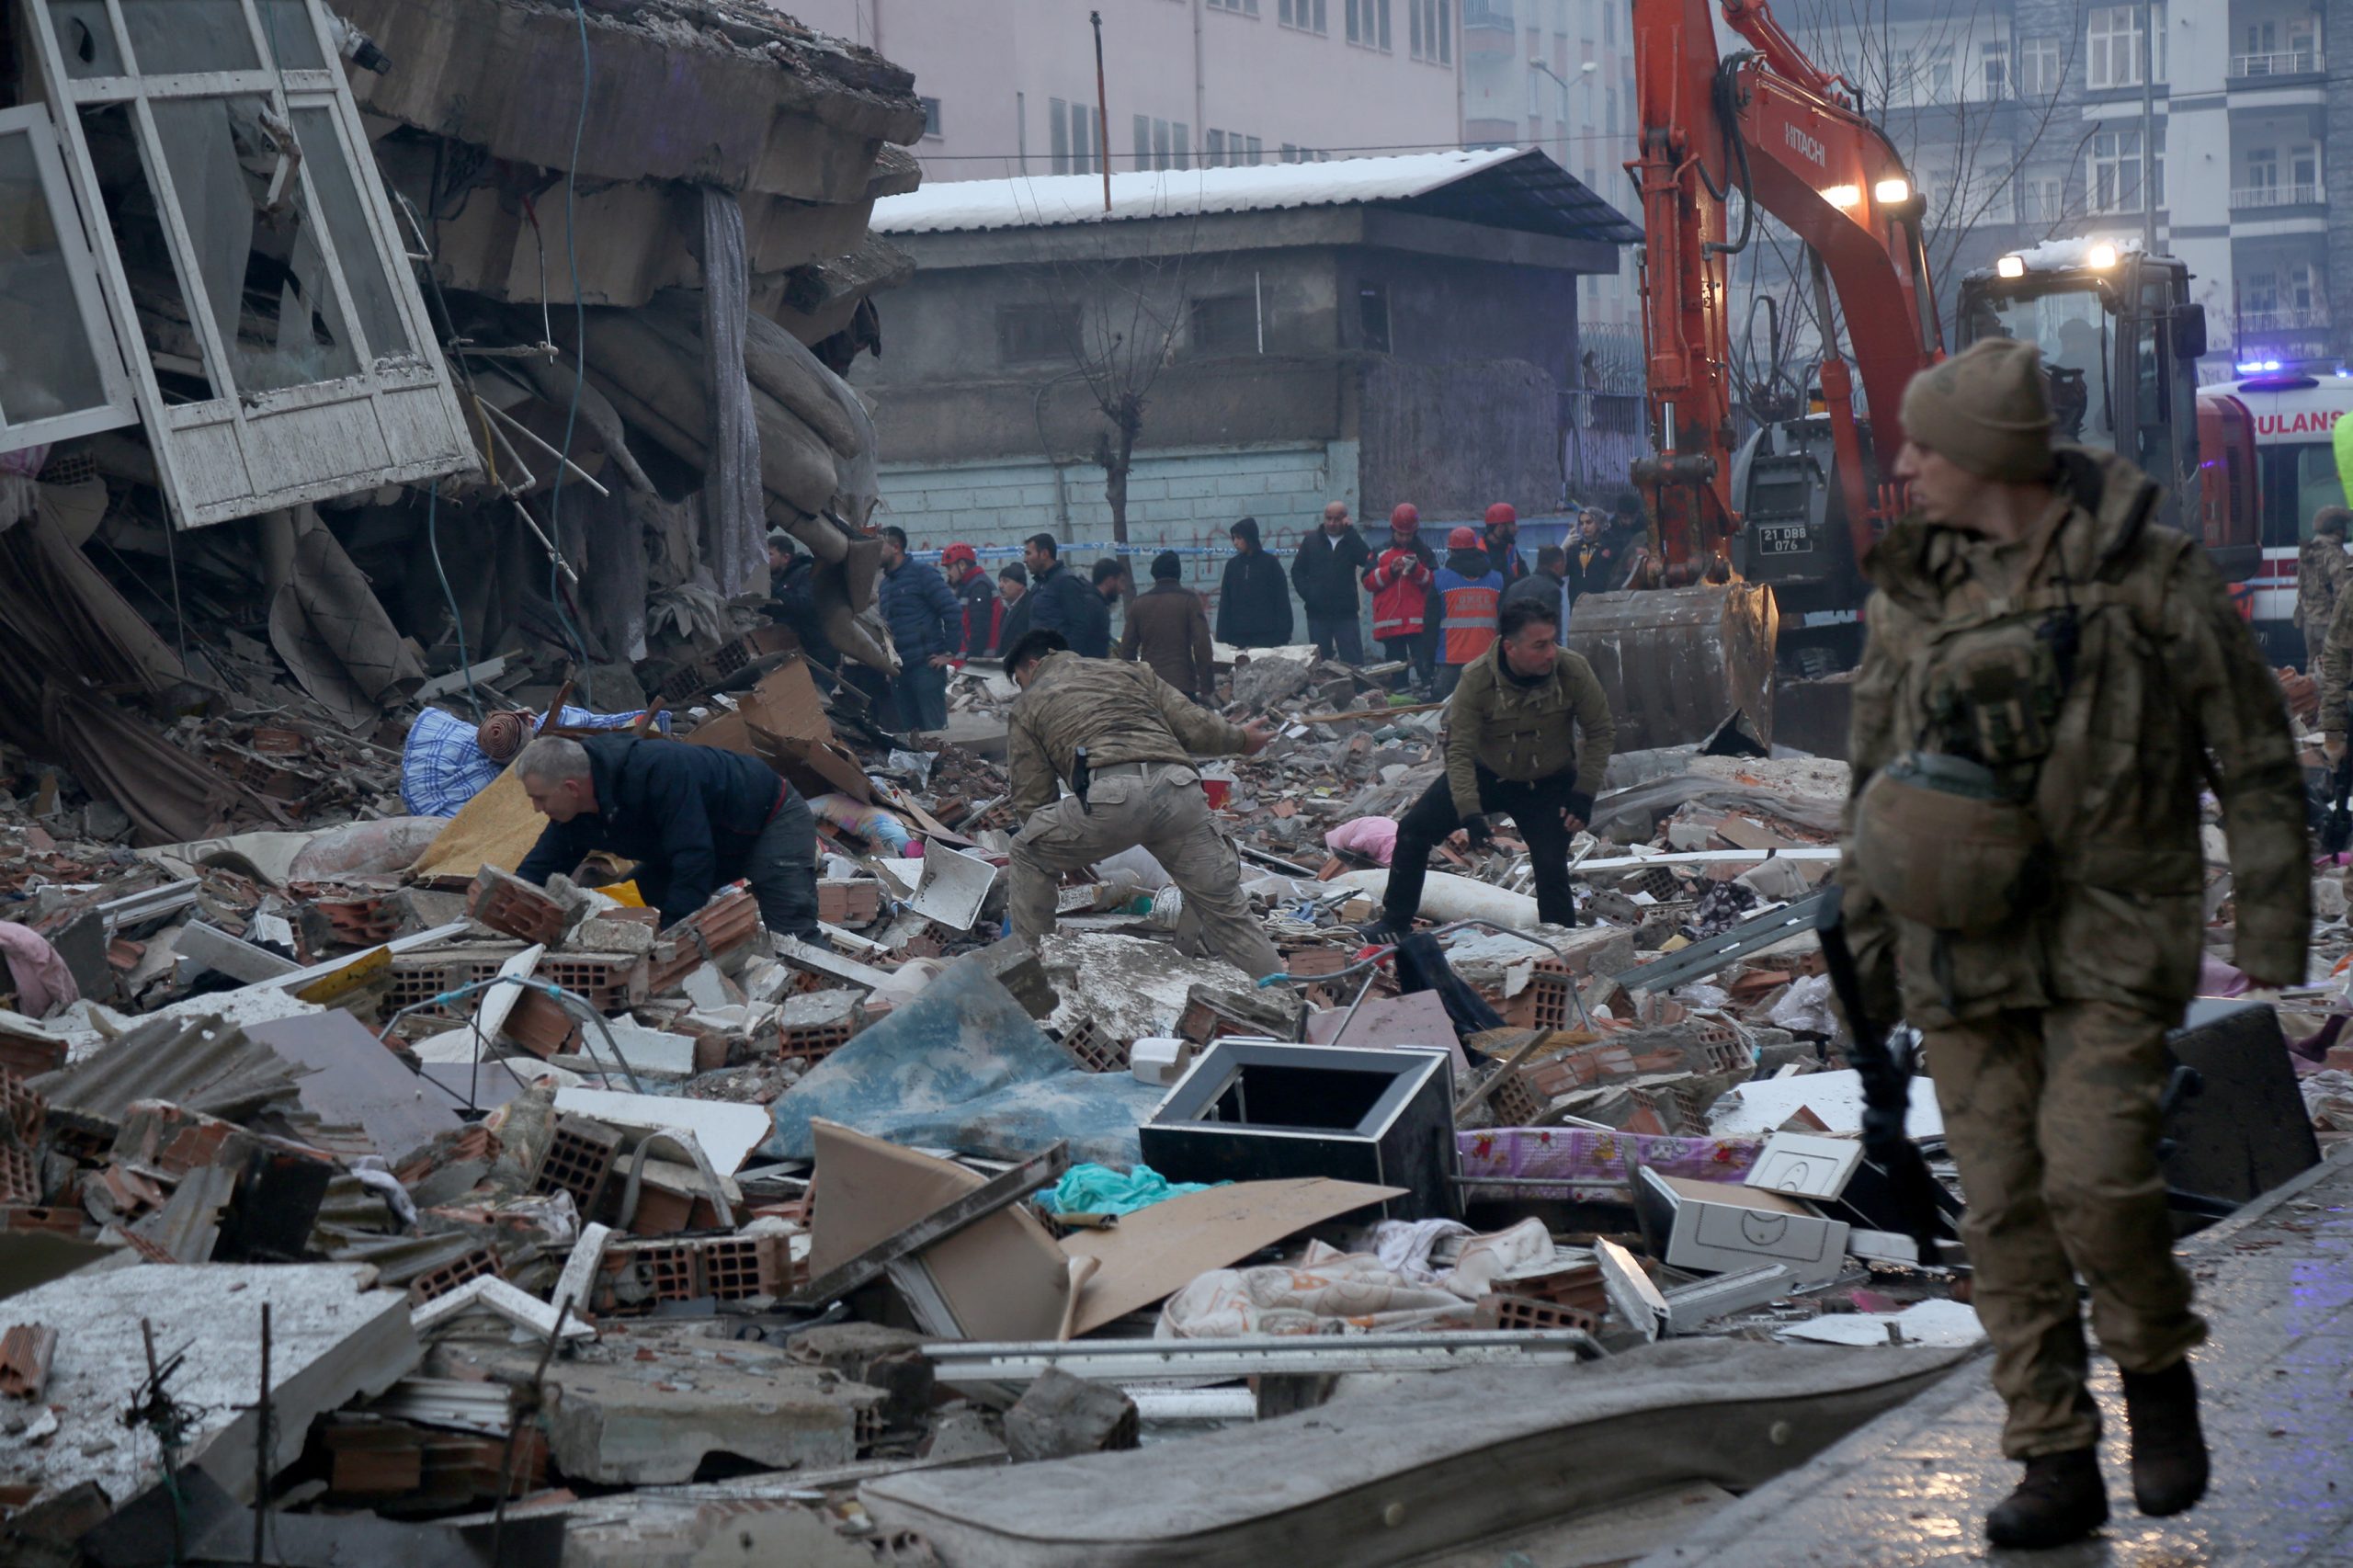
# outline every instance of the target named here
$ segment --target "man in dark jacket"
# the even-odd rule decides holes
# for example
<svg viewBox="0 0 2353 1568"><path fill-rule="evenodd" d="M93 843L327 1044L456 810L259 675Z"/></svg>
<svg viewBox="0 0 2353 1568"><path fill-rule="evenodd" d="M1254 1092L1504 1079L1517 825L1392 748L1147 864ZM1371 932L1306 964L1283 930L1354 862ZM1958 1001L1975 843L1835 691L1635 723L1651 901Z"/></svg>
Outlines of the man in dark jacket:
<svg viewBox="0 0 2353 1568"><path fill-rule="evenodd" d="M1236 551L1226 564L1222 580L1216 632L1217 640L1237 648L1274 647L1290 643L1293 625L1290 591L1282 567L1261 547L1259 528L1255 517L1242 517L1229 531Z"/></svg>
<svg viewBox="0 0 2353 1568"><path fill-rule="evenodd" d="M1062 634L1071 650L1090 657L1108 657L1109 649L1108 620L1097 594L1059 562L1059 545L1051 534L1040 533L1025 541L1025 562L1031 576L1031 630L1051 630Z"/></svg>
<svg viewBox="0 0 2353 1568"><path fill-rule="evenodd" d="M1372 560L1369 546L1350 521L1347 505L1334 500L1324 509L1322 528L1304 540L1294 558L1290 575L1307 611L1310 633L1320 655L1357 665L1364 662L1359 627L1358 580Z"/></svg>
<svg viewBox="0 0 2353 1568"><path fill-rule="evenodd" d="M1120 657L1132 662L1140 657L1162 680L1198 702L1210 696L1214 679L1211 639L1207 616L1199 595L1181 583L1182 562L1174 551L1164 551L1152 562L1153 589L1131 601L1120 649Z"/></svg>
<svg viewBox="0 0 2353 1568"><path fill-rule="evenodd" d="M639 863L633 880L667 926L701 908L716 891L738 880L748 881L770 932L813 937L818 935L813 821L803 799L761 760L715 747L614 733L580 740L545 735L525 746L514 767L532 802L551 822L517 869L517 877L541 886L555 873L570 874L590 854L603 850Z"/></svg>
<svg viewBox="0 0 2353 1568"><path fill-rule="evenodd" d="M880 608L903 665L894 684L902 722L911 731L938 731L946 725L946 675L961 635L961 605L936 569L908 558L904 530L892 526L881 530L883 575L879 590Z"/></svg>
<svg viewBox="0 0 2353 1568"><path fill-rule="evenodd" d="M1030 629L1033 602L1027 568L1020 562L1010 562L1001 568L997 576L997 594L1003 610L997 626L995 647L1000 653L1010 650Z"/></svg>
<svg viewBox="0 0 2353 1568"><path fill-rule="evenodd" d="M993 579L978 563L977 553L970 543L954 542L942 551L941 567L961 607L961 635L955 651L966 657L988 656L1002 645L997 640L997 631L1005 611Z"/></svg>
<svg viewBox="0 0 2353 1568"><path fill-rule="evenodd" d="M842 657L825 634L813 590L814 562L811 557L795 550L790 536L779 529L769 534L771 598L765 608L769 617L792 631L809 662L813 677L822 692L833 691Z"/></svg>
<svg viewBox="0 0 2353 1568"><path fill-rule="evenodd" d="M1558 546L1544 546L1538 551L1536 569L1506 589L1498 608L1522 601L1534 603L1557 620L1556 641L1565 645L1567 628L1564 593L1567 553Z"/></svg>

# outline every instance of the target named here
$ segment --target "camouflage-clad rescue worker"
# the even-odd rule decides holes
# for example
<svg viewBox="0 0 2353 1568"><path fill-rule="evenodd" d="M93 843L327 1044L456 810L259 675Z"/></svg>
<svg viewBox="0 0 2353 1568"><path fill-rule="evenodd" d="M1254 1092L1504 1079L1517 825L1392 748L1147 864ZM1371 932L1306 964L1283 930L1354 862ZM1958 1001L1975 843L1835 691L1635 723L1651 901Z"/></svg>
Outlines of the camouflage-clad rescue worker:
<svg viewBox="0 0 2353 1568"><path fill-rule="evenodd" d="M2339 593L2325 626L2319 652L2313 655L2308 667L2317 679L2319 690L2319 716L2328 764L2333 767L2341 762L2346 752L2349 701L2353 701L2353 592ZM2342 512L2343 508L2326 508L2315 528L2325 526L2329 512ZM2340 530L2344 524L2339 518L2336 524Z"/></svg>
<svg viewBox="0 0 2353 1568"><path fill-rule="evenodd" d="M1033 631L1006 653L1006 670L1023 689L1008 712L1008 773L1012 806L1024 824L1012 846L1008 912L1013 932L1033 947L1055 927L1057 878L1141 844L1165 869L1183 898L1177 933L1180 948L1205 950L1258 978L1282 971L1282 959L1260 928L1240 887L1237 851L1218 829L1189 756L1257 754L1273 737L1263 722L1238 728L1178 692L1144 665L1089 659L1070 652L1059 632ZM1070 782L1074 790L1057 799L1057 780Z"/></svg>
<svg viewBox="0 0 2353 1568"><path fill-rule="evenodd" d="M1897 465L1915 507L1870 554L1870 641L1857 679L1842 872L1847 919L1881 1020L1901 1016L1926 1032L1927 1061L1965 1193L1975 1305L1997 1353L1993 1380L2007 1403L2004 1452L2026 1463L2023 1482L1985 1520L1994 1544L2047 1548L2088 1533L2109 1517L2075 1280L2087 1283L2098 1341L2122 1371L2135 1499L2143 1515L2177 1514L2202 1496L2209 1472L2188 1353L2206 1335L2173 1246L2156 1146L2167 1028L2180 1020L2199 968L2202 942L2200 786L2210 783L2222 805L2238 902L2236 963L2263 986L2303 980L2309 894L2302 788L2279 689L2199 546L2153 517L2158 489L2131 463L2105 452L2054 445L2037 348L1992 339L1914 378L1902 403L1907 440Z"/></svg>

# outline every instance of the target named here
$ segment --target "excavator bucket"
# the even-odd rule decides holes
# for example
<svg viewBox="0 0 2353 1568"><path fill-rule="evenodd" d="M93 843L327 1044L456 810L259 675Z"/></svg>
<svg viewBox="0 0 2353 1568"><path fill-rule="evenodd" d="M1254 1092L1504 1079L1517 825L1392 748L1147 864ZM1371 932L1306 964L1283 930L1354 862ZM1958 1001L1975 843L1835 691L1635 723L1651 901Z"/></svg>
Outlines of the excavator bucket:
<svg viewBox="0 0 2353 1568"><path fill-rule="evenodd" d="M1705 739L1736 711L1761 743L1771 744L1778 611L1769 586L1736 584L1669 589L1642 589L1579 597L1573 608L1567 645L1586 659L1600 680L1617 722L1616 752L1691 744Z"/></svg>

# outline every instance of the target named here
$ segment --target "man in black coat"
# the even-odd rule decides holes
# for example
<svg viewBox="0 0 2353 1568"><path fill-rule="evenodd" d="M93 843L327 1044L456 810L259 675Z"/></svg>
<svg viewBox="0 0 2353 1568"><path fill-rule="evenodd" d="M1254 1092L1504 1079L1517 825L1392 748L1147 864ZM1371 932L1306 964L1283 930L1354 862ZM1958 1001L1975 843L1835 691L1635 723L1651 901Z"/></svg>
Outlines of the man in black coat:
<svg viewBox="0 0 2353 1568"><path fill-rule="evenodd" d="M667 926L700 909L719 889L740 879L748 881L770 932L817 937L816 842L811 809L796 791L759 759L710 746L614 733L580 739L543 735L524 748L514 766L533 804L551 821L516 871L520 879L541 886L555 873L571 874L589 854L603 850L639 863L634 881Z"/></svg>
<svg viewBox="0 0 2353 1568"><path fill-rule="evenodd" d="M1350 521L1347 505L1334 500L1324 509L1322 528L1302 541L1291 565L1290 577L1307 611L1309 629L1320 656L1337 659L1353 665L1365 662L1359 627L1359 578L1371 561L1370 547Z"/></svg>
<svg viewBox="0 0 2353 1568"><path fill-rule="evenodd" d="M1262 548L1258 525L1253 517L1241 518L1229 531L1236 550L1225 566L1221 585L1216 635L1219 641L1236 648L1279 647L1290 643L1293 624L1290 591L1282 567Z"/></svg>
<svg viewBox="0 0 2353 1568"><path fill-rule="evenodd" d="M1102 658L1109 656L1109 619L1096 590L1059 562L1059 544L1051 534L1040 533L1025 540L1025 562L1032 578L1029 597L1031 607L1030 630L1053 630L1064 638L1070 649L1088 657Z"/></svg>

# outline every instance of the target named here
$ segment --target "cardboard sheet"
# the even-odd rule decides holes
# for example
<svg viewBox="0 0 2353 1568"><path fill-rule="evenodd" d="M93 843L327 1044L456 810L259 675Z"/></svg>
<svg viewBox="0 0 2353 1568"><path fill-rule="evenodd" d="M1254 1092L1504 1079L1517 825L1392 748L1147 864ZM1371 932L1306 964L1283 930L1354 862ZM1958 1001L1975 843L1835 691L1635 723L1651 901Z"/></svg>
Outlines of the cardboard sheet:
<svg viewBox="0 0 2353 1568"><path fill-rule="evenodd" d="M1080 1296L1074 1332L1082 1335L1173 1294L1204 1272L1227 1267L1305 1229L1404 1193L1403 1188L1312 1177L1233 1184L1180 1197L1121 1217L1115 1230L1076 1233L1061 1243L1065 1255L1094 1260L1098 1267Z"/></svg>
<svg viewBox="0 0 2353 1568"><path fill-rule="evenodd" d="M1049 1340L1062 1336L1071 1269L1064 1254L1024 1202L1017 1202L916 1255L967 1336L978 1340ZM950 1162L870 1138L837 1122L813 1121L819 1191L810 1264L812 1277L820 1276L985 1182L986 1177Z"/></svg>
<svg viewBox="0 0 2353 1568"><path fill-rule="evenodd" d="M549 820L531 804L522 783L510 767L460 809L412 869L413 878L421 881L445 878L472 881L484 863L512 873L532 848Z"/></svg>
<svg viewBox="0 0 2353 1568"><path fill-rule="evenodd" d="M806 796L838 790L864 803L872 801L871 789L855 757L836 743L819 694L803 658L796 656L762 677L750 692L739 698L736 712L720 714L698 726L686 744L710 745L764 758Z"/></svg>

